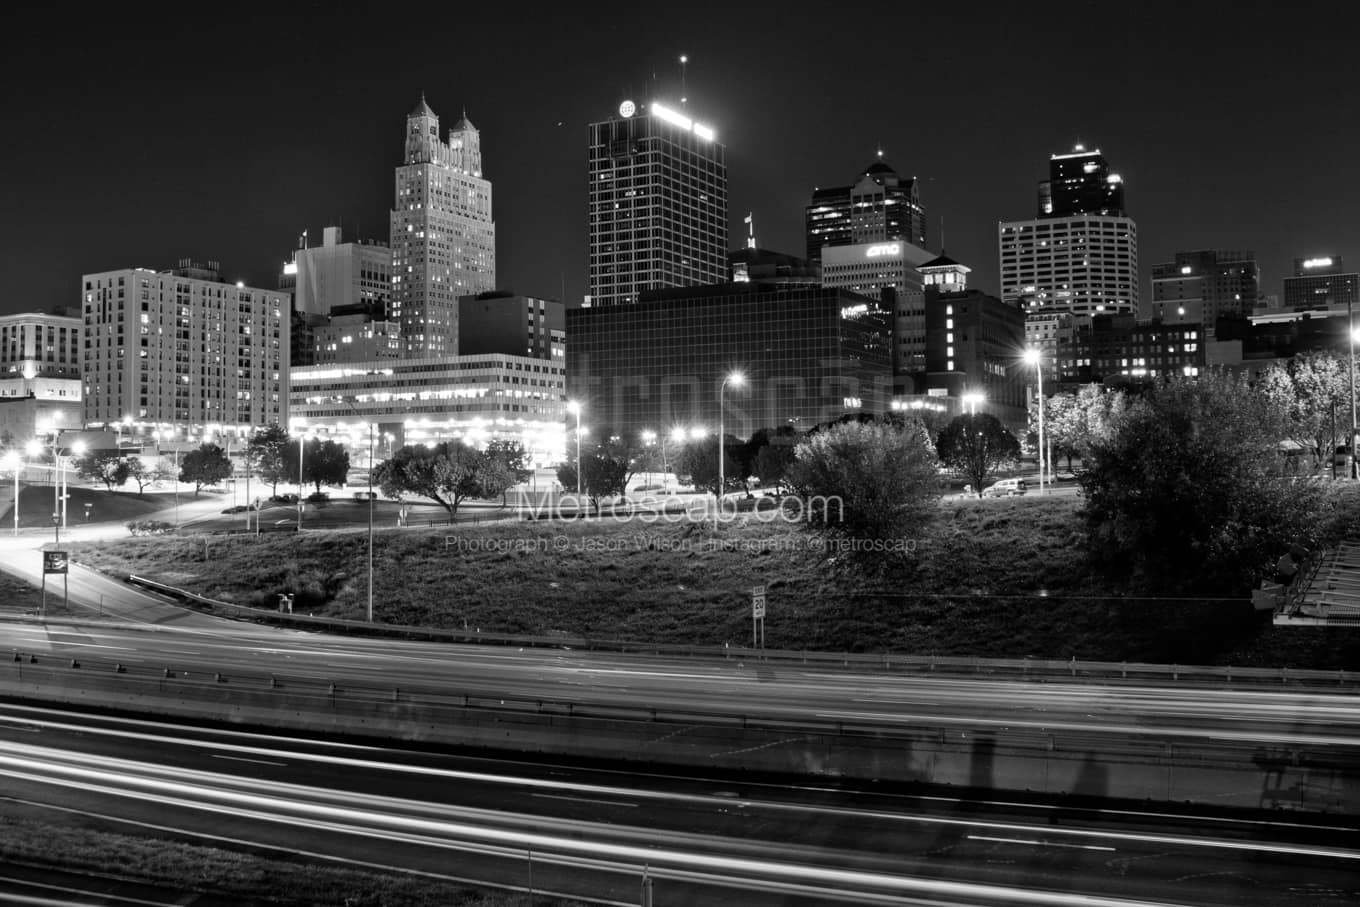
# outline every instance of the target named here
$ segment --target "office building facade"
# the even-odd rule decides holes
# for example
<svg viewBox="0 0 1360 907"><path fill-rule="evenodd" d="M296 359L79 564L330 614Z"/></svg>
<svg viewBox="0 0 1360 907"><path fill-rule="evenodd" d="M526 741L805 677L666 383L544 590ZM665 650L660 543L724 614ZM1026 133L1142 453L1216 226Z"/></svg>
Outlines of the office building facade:
<svg viewBox="0 0 1360 907"><path fill-rule="evenodd" d="M305 245L293 252L294 306L301 313L327 315L335 308L351 309L361 305L384 313L388 306L392 283L391 249L386 243L373 240L344 242L341 227L326 227L323 231L323 240L320 246Z"/></svg>
<svg viewBox="0 0 1360 907"><path fill-rule="evenodd" d="M1018 305L1028 314L1063 311L1081 315L1138 314L1140 298L1136 223L1125 214L1123 180L1111 172L1099 150L1089 152L1080 146L1070 154L1051 156L1049 179L1039 183L1038 218L998 224L1001 299Z"/></svg>
<svg viewBox="0 0 1360 907"><path fill-rule="evenodd" d="M916 178L904 178L880 159L862 171L851 185L814 190L810 204L805 209L806 253L809 261L820 265L823 260L823 250L828 247L895 242L907 242L921 249L926 247L926 213L920 201Z"/></svg>
<svg viewBox="0 0 1360 907"><path fill-rule="evenodd" d="M1354 272L1346 272L1342 257L1334 255L1295 259L1293 275L1284 279L1283 308L1291 310L1324 310L1349 306L1354 307L1360 300L1360 275Z"/></svg>
<svg viewBox="0 0 1360 907"><path fill-rule="evenodd" d="M623 101L614 117L589 125L588 169L589 239L588 304L595 307L637 303L644 292L669 288L721 284L728 281L728 208L726 154L711 127L692 119L678 108L655 102L640 107L632 101Z"/></svg>
<svg viewBox="0 0 1360 907"><path fill-rule="evenodd" d="M184 259L176 269L161 271L133 268L84 275L82 279L84 416L85 425L109 426L129 418L137 428L169 428L206 430L211 426L247 429L285 421L287 416L289 300L285 293L221 281L217 262L200 265Z"/></svg>
<svg viewBox="0 0 1360 907"><path fill-rule="evenodd" d="M640 438L645 431L670 437L675 430L718 432L722 381L736 371L744 375L740 386L731 383L721 398L722 426L728 435L746 438L758 429L791 426L802 429L849 414L886 412L892 396L891 354L883 340L890 328L889 316L872 299L840 289L753 283L662 291L646 295L637 306L584 307L567 311L567 396L581 405L581 425L595 438Z"/></svg>
<svg viewBox="0 0 1360 907"><path fill-rule="evenodd" d="M968 394L982 394L987 410L1011 426L1022 424L1025 410L1026 367L1022 358L1026 316L1019 308L993 296L961 286L957 282L935 281L925 288L926 313L925 318L927 383L925 393L944 390L946 396L961 398Z"/></svg>
<svg viewBox="0 0 1360 907"><path fill-rule="evenodd" d="M495 226L493 221L491 183L483 177L479 132L464 115L448 132L447 142L440 138L439 119L423 99L407 118L404 163L395 170L395 204L390 216L391 288L390 319L399 324L405 355L414 358L454 355L458 352L457 297L496 288Z"/></svg>
<svg viewBox="0 0 1360 907"><path fill-rule="evenodd" d="M893 366L896 379L895 394L912 393L915 380L926 372L925 353L925 304L920 266L937 258L935 254L904 240L823 246L821 263L822 285L828 288L845 289L880 301L892 320L892 336Z"/></svg>
<svg viewBox="0 0 1360 907"><path fill-rule="evenodd" d="M348 442L356 453L366 453L371 435L379 461L406 445L459 440L481 450L493 441L515 441L523 444L534 467L547 467L561 462L565 456L564 429L565 405L565 376L562 362L518 356L492 354L321 365L292 370L290 430L312 432Z"/></svg>
<svg viewBox="0 0 1360 907"><path fill-rule="evenodd" d="M460 297L459 304L462 355L502 354L553 361L565 365L565 307L561 301L518 295L503 291L493 291L489 293Z"/></svg>
<svg viewBox="0 0 1360 907"><path fill-rule="evenodd" d="M1260 271L1252 251L1199 250L1175 253L1173 261L1154 265L1151 270L1152 296L1144 320L1156 320L1166 324L1191 323L1202 325L1206 336L1213 338L1219 317L1247 318L1256 307L1260 296Z"/></svg>

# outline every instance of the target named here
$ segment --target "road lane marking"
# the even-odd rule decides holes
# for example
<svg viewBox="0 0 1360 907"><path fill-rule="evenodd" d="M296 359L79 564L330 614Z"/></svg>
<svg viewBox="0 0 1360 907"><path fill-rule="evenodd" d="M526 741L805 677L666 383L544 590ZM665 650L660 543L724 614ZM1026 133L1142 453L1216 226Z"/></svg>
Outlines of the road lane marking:
<svg viewBox="0 0 1360 907"><path fill-rule="evenodd" d="M1071 844L1027 839L1017 839L971 835L967 835L968 839L982 841L1054 847L1114 852L1116 848L1108 846Z"/></svg>
<svg viewBox="0 0 1360 907"><path fill-rule="evenodd" d="M225 759L226 760L247 762L270 765L283 767L287 766L287 763L267 760L257 759L219 754L211 754L213 758Z"/></svg>
<svg viewBox="0 0 1360 907"><path fill-rule="evenodd" d="M590 803L620 807L636 808L638 804L621 802L609 800L585 798L567 795L556 795L550 794L536 793L531 796L542 798L562 800L573 802Z"/></svg>

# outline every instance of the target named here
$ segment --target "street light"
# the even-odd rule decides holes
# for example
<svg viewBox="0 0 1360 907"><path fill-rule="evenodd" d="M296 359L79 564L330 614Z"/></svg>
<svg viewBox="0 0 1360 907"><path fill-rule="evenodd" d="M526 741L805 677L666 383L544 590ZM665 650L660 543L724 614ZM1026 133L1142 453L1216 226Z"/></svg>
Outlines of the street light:
<svg viewBox="0 0 1360 907"><path fill-rule="evenodd" d="M369 431L368 494L369 512L368 516L367 589L367 622L372 623L374 619L374 577L373 562L374 540L374 504L373 481L375 433L376 429L375 423L371 419L368 423ZM361 416L353 403L345 401L346 405L357 417Z"/></svg>
<svg viewBox="0 0 1360 907"><path fill-rule="evenodd" d="M1347 300L1348 322L1349 358L1348 357L1351 408L1351 435L1350 442L1351 479L1360 479L1360 463L1357 463L1357 416L1355 362L1355 345L1358 338L1353 316L1353 301Z"/></svg>
<svg viewBox="0 0 1360 907"><path fill-rule="evenodd" d="M300 533L302 529L303 507L303 457L307 435L305 431L301 431L298 436L299 448L298 471L297 516L297 529Z"/></svg>
<svg viewBox="0 0 1360 907"><path fill-rule="evenodd" d="M976 407L983 402L985 398L984 394L977 392L963 393L962 400L964 405L968 406L970 415L976 415Z"/></svg>
<svg viewBox="0 0 1360 907"><path fill-rule="evenodd" d="M577 487L576 492L578 500L582 492L581 475L582 475L581 452L580 448L581 428L580 420L582 405L577 401L572 400L567 403L567 410L576 416L576 465ZM579 509L579 500L577 505Z"/></svg>
<svg viewBox="0 0 1360 907"><path fill-rule="evenodd" d="M62 481L61 512L63 526L67 526L67 504L69 496L69 479L66 471L73 466L75 458L84 457L87 447L84 441L75 441L69 452L75 456L68 455L66 467L61 472Z"/></svg>
<svg viewBox="0 0 1360 907"><path fill-rule="evenodd" d="M14 527L14 535L18 536L19 526L19 486L20 474L23 464L22 456L18 450L12 449L6 454L5 461L7 467L12 468L14 475L14 498L13 505Z"/></svg>
<svg viewBox="0 0 1360 907"><path fill-rule="evenodd" d="M1044 398L1042 382L1042 373L1041 352L1036 349L1027 349L1023 355L1026 362L1035 366L1038 385L1038 452L1040 495L1045 493L1045 457L1044 428Z"/></svg>
<svg viewBox="0 0 1360 907"><path fill-rule="evenodd" d="M719 473L718 494L718 512L721 513L725 488L725 455L724 394L726 387L730 382L735 388L744 385L744 375L738 371L734 371L725 377L719 387L719 419L718 448L717 452Z"/></svg>

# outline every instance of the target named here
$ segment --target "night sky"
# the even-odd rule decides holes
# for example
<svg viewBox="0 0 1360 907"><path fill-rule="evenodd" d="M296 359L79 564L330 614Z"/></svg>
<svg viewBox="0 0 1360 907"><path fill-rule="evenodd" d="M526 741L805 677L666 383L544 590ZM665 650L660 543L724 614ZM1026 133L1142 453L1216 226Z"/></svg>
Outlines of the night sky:
<svg viewBox="0 0 1360 907"><path fill-rule="evenodd" d="M271 289L302 232L339 224L347 235L385 240L406 115L423 93L447 130L464 110L480 131L498 235L498 283L514 292L579 301L587 286L586 124L610 116L621 100L678 100L681 53L687 54L688 110L728 147L731 247L741 247L750 211L760 247L804 255L803 210L814 187L848 184L882 149L886 163L920 179L932 249L939 250L942 216L947 253L974 268L974 286L997 292L997 221L1030 218L1049 155L1079 142L1101 149L1125 181L1129 212L1139 225L1142 293L1148 299L1150 266L1185 248L1249 249L1257 253L1265 292L1278 293L1295 256L1332 253L1359 269L1360 88L1353 31L1341 4L1188 1L1181 3L830 3L794 14L807 4L590 4L586 14L541 16L538 4L232 4L207 21L179 6L160 13L84 13L53 3L9 30L3 63L2 315L79 304L81 274L128 267L171 268L182 258L220 261L224 278Z"/></svg>

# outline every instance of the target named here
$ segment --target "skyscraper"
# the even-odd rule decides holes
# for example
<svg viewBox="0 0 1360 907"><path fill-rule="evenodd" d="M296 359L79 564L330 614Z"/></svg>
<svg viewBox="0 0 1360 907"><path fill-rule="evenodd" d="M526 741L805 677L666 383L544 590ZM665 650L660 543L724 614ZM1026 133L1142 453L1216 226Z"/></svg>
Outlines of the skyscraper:
<svg viewBox="0 0 1360 907"><path fill-rule="evenodd" d="M916 179L900 177L893 168L879 159L860 173L852 185L814 190L811 202L805 209L807 256L813 263L821 263L823 247L899 241L910 243L922 249L926 246L926 215L919 198Z"/></svg>
<svg viewBox="0 0 1360 907"><path fill-rule="evenodd" d="M395 202L390 219L390 243L392 259L392 288L390 317L400 325L404 354L409 358L449 356L457 354L457 297L495 289L495 238L490 181L483 179L479 132L464 115L449 131L447 143L439 137L439 119L423 98L407 119L404 161L395 174Z"/></svg>
<svg viewBox="0 0 1360 907"><path fill-rule="evenodd" d="M670 106L655 102L640 108L631 101L622 102L616 116L589 125L589 305L600 306L636 303L643 291L724 283L728 280L728 216L725 147L716 140L714 130Z"/></svg>
<svg viewBox="0 0 1360 907"><path fill-rule="evenodd" d="M1111 172L1100 150L1087 151L1079 144L1072 153L1051 156L1049 179L1039 183L1038 200L1039 216L1034 219L999 223L1001 298L1021 306L1028 314L1070 312L1076 315L1138 313L1139 291L1136 223L1125 214L1123 180Z"/></svg>

